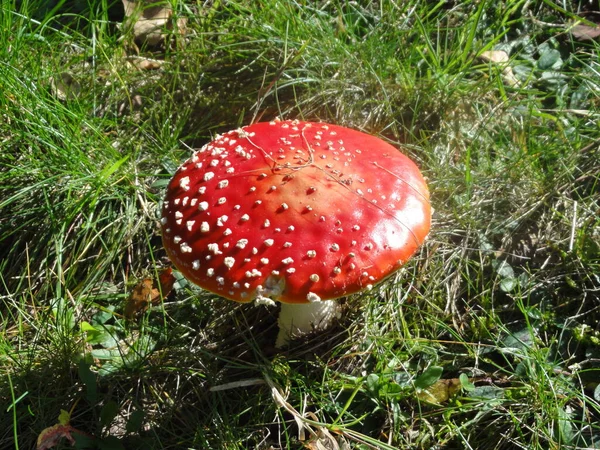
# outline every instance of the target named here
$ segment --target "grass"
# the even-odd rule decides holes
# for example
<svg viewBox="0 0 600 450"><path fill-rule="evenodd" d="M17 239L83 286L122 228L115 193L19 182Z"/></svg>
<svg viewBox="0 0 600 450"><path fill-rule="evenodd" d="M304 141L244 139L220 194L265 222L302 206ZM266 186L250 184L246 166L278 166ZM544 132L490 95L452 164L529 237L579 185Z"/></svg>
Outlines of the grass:
<svg viewBox="0 0 600 450"><path fill-rule="evenodd" d="M1 448L32 448L41 431L56 424L61 410L69 411L77 448L317 448L317 443L344 448L486 448L495 449L600 448L600 219L599 44L576 39L569 31L575 17L589 17L589 2L419 2L304 2L294 1L171 3L175 16L188 18L185 35L165 31L167 44L145 48L117 25L124 19L120 2L58 2L49 10L34 0L2 4L0 41L0 347ZM395 276L370 293L343 299L344 316L333 330L279 353L273 349L276 312L263 306L231 304L180 279L173 294L132 321L123 316L124 303L135 285L167 266L156 217L165 185L180 162L215 134L255 120L270 120L277 116L334 122L382 136L416 160L429 180L435 214L431 235L419 254ZM505 50L518 85L509 83L503 67L479 57L488 50ZM156 62L152 70L140 69L139 62Z"/></svg>

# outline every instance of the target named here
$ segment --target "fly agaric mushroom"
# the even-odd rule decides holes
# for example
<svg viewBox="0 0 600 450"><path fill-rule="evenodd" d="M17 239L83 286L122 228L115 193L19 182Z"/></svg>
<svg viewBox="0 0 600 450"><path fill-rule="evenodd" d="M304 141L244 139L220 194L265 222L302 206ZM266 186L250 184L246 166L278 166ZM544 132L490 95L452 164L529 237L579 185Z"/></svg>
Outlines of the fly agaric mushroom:
<svg viewBox="0 0 600 450"><path fill-rule="evenodd" d="M428 234L431 216L427 185L416 165L394 147L374 136L335 125L294 120L258 123L225 133L204 146L179 168L168 185L161 218L164 246L170 259L187 279L209 291L238 302L282 302L276 346L281 347L293 338L327 327L340 312L334 299L368 289L400 268L412 255Z"/></svg>

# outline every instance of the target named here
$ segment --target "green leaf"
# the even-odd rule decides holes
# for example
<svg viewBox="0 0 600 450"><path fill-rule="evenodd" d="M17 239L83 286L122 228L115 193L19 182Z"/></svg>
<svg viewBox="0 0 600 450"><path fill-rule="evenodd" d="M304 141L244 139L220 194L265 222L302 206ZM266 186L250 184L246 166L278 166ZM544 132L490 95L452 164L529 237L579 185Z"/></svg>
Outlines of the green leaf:
<svg viewBox="0 0 600 450"><path fill-rule="evenodd" d="M598 384L594 390L593 396L596 401L600 401L600 384Z"/></svg>
<svg viewBox="0 0 600 450"><path fill-rule="evenodd" d="M471 392L476 389L475 385L470 381L468 376L464 373L459 374L459 381L460 379L461 386L465 391L470 392Z"/></svg>
<svg viewBox="0 0 600 450"><path fill-rule="evenodd" d="M114 419L117 416L119 408L117 403L113 400L110 400L104 404L100 413L100 421L102 426L108 426Z"/></svg>
<svg viewBox="0 0 600 450"><path fill-rule="evenodd" d="M114 306L112 305L107 307L106 308L105 310L101 310L96 313L92 316L92 323L96 325L100 325L104 324L110 319L114 317Z"/></svg>
<svg viewBox="0 0 600 450"><path fill-rule="evenodd" d="M414 384L416 388L421 389L425 389L430 386L439 380L443 372L443 368L438 366L431 366L425 370L421 375L417 377Z"/></svg>
<svg viewBox="0 0 600 450"><path fill-rule="evenodd" d="M84 384L86 388L86 399L91 403L95 403L97 396L97 390L96 375L92 372L88 363L83 359L78 363L78 371L79 377Z"/></svg>
<svg viewBox="0 0 600 450"><path fill-rule="evenodd" d="M80 329L85 332L93 331L97 331L89 322L83 321L80 324Z"/></svg>
<svg viewBox="0 0 600 450"><path fill-rule="evenodd" d="M545 84L554 86L556 87L561 86L567 83L569 79L566 75L560 72L554 71L543 71L539 79L545 83Z"/></svg>
<svg viewBox="0 0 600 450"><path fill-rule="evenodd" d="M62 408L58 418L58 423L62 425L68 425L70 421L70 413L67 411L63 409Z"/></svg>
<svg viewBox="0 0 600 450"><path fill-rule="evenodd" d="M134 410L131 414L126 424L126 431L131 433L140 431L143 424L144 414L143 410Z"/></svg>
<svg viewBox="0 0 600 450"><path fill-rule="evenodd" d="M386 383L384 383L381 389L381 395L386 397L391 396L396 396L402 392L402 387L394 382L390 379L386 379Z"/></svg>
<svg viewBox="0 0 600 450"><path fill-rule="evenodd" d="M366 386L368 391L373 395L378 395L380 382L379 384L379 376L375 374L369 374L366 379Z"/></svg>
<svg viewBox="0 0 600 450"><path fill-rule="evenodd" d="M163 168L171 175L173 175L176 171L180 163L176 162L169 158L165 157L161 161Z"/></svg>
<svg viewBox="0 0 600 450"><path fill-rule="evenodd" d="M73 437L75 440L75 444L74 448L78 450L91 449L97 449L96 442L97 444L96 438L90 435L83 433L73 433Z"/></svg>
<svg viewBox="0 0 600 450"><path fill-rule="evenodd" d="M103 377L108 376L117 372L122 368L122 364L118 363L111 362L107 362L100 367L98 371L99 376Z"/></svg>
<svg viewBox="0 0 600 450"><path fill-rule="evenodd" d="M499 287L500 285L500 290L506 293L508 293L514 290L518 285L519 284L517 279L515 278L505 278L500 281Z"/></svg>
<svg viewBox="0 0 600 450"><path fill-rule="evenodd" d="M501 388L493 386L478 386L469 393L469 398L477 398L491 400L504 398L505 394L504 390Z"/></svg>
<svg viewBox="0 0 600 450"><path fill-rule="evenodd" d="M413 386L411 384L411 377L409 373L405 372L395 372L392 377L393 381L401 387L405 388Z"/></svg>
<svg viewBox="0 0 600 450"><path fill-rule="evenodd" d="M492 266L499 276L503 278L514 278L515 274L513 268L506 261L500 260L492 260Z"/></svg>
<svg viewBox="0 0 600 450"><path fill-rule="evenodd" d="M161 189L166 188L169 183L170 180L168 179L159 179L151 184L150 187L153 189Z"/></svg>
<svg viewBox="0 0 600 450"><path fill-rule="evenodd" d="M526 327L512 332L504 337L501 341L505 349L517 349L522 350L527 349L532 347L534 343L534 331Z"/></svg>
<svg viewBox="0 0 600 450"><path fill-rule="evenodd" d="M93 331L88 331L86 334L86 342L87 342L93 345L99 344L108 349L117 347L119 343L118 337L114 326L108 325L100 325L100 328L97 328Z"/></svg>
<svg viewBox="0 0 600 450"><path fill-rule="evenodd" d="M86 333L86 342L93 345L99 344L103 344L104 347L114 347L118 344L116 341L106 328L97 328L87 322L82 322L80 325L81 330Z"/></svg>
<svg viewBox="0 0 600 450"><path fill-rule="evenodd" d="M531 367L529 363L529 362L522 361L517 364L517 365L514 371L515 375L519 376L520 377L528 377L529 372L530 374Z"/></svg>
<svg viewBox="0 0 600 450"><path fill-rule="evenodd" d="M102 360L106 360L121 359L121 353L119 350L113 349L115 350L103 349L92 349L91 353L93 357Z"/></svg>
<svg viewBox="0 0 600 450"><path fill-rule="evenodd" d="M562 61L561 56L559 51L555 49L546 49L540 56L537 62L538 68L542 70L553 69L559 69L562 65Z"/></svg>
<svg viewBox="0 0 600 450"><path fill-rule="evenodd" d="M123 444L120 439L115 436L107 436L98 443L99 450L125 450Z"/></svg>
<svg viewBox="0 0 600 450"><path fill-rule="evenodd" d="M562 408L557 408L558 420L558 426L560 435L561 443L564 444L570 444L573 440L574 436L573 429L573 425L570 416L567 411Z"/></svg>

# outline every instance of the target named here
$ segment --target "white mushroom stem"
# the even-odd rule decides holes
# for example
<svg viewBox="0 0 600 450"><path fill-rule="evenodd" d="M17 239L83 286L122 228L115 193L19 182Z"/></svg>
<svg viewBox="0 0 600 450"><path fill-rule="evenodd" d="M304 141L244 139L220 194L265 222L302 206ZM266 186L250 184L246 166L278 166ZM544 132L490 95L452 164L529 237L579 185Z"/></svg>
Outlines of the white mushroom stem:
<svg viewBox="0 0 600 450"><path fill-rule="evenodd" d="M290 304L282 303L278 321L279 327L279 332L275 344L276 348L281 348L287 345L291 339L295 339L314 332L318 332L323 330L330 326L333 321L341 316L341 309L338 303L334 300L327 300L325 301L315 301L303 304Z"/></svg>

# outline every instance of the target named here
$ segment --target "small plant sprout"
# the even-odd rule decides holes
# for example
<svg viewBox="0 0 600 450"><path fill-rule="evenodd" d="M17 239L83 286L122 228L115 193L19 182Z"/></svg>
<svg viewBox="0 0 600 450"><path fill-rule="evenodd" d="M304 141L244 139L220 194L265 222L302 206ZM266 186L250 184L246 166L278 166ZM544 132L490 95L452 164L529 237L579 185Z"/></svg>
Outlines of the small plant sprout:
<svg viewBox="0 0 600 450"><path fill-rule="evenodd" d="M291 339L326 328L341 313L334 299L369 289L401 267L423 242L430 229L430 209L428 188L416 165L394 147L371 135L334 125L293 120L258 123L225 133L203 147L178 169L168 186L161 219L164 246L173 264L192 282L223 297L240 302L282 302L279 320L280 332L276 345L281 348Z"/></svg>

